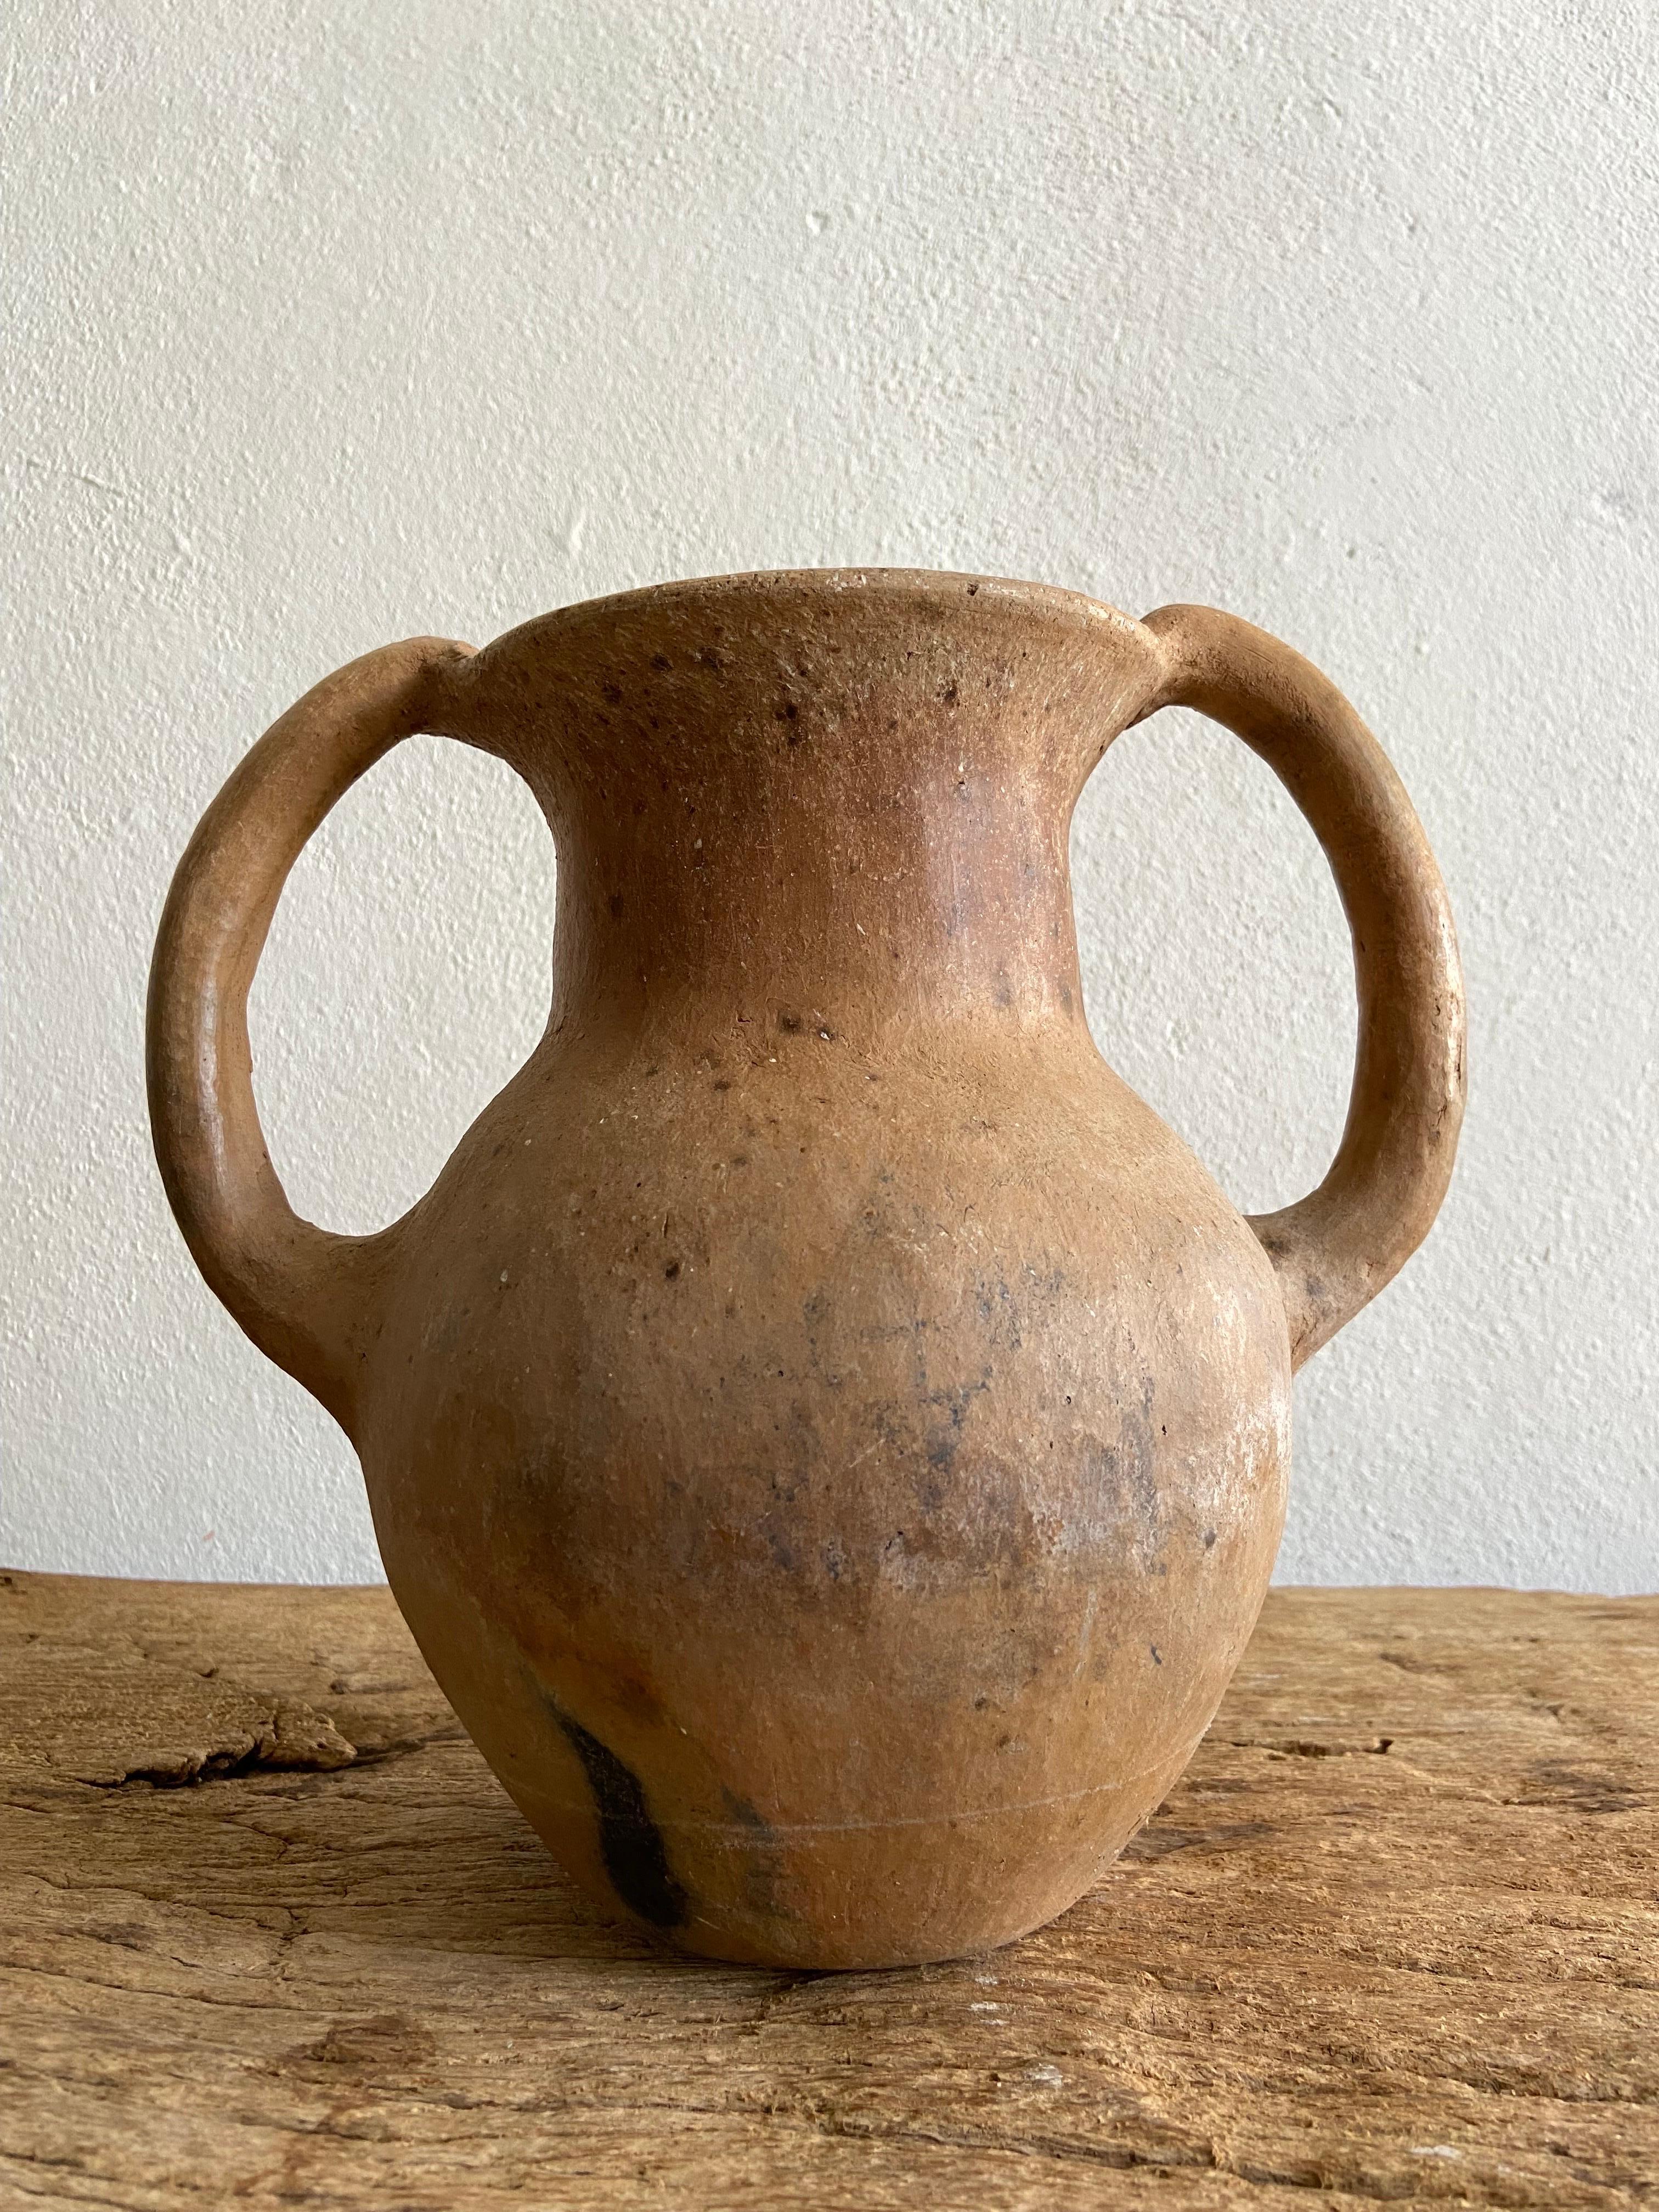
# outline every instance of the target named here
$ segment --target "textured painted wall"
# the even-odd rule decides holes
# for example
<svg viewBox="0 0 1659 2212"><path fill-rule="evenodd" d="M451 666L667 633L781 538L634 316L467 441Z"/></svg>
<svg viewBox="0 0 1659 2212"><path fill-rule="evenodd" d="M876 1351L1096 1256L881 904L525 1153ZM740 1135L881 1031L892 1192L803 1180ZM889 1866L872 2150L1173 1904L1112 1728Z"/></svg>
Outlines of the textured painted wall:
<svg viewBox="0 0 1659 2212"><path fill-rule="evenodd" d="M1191 598L1241 611L1309 652L1358 703L1399 763L1446 868L1462 932L1472 1012L1472 1105L1451 1200L1425 1253L1302 1380L1286 1578L1652 1587L1659 1580L1653 824L1656 819L1656 28L1648 6L1391 4L780 7L772 0L361 8L133 0L72 16L37 1L10 88L7 343L4 1553L25 1565L186 1576L366 1579L379 1567L354 1462L326 1418L245 1343L192 1273L149 1159L140 1070L143 978L166 881L198 814L257 732L317 677L375 642L425 629L483 639L556 604L664 578L756 567L872 562L995 571L1084 588L1132 611ZM526 795L489 761L420 739L350 796L295 872L255 994L257 1076L274 1156L301 1212L365 1229L401 1212L538 1035L547 983L554 857ZM1323 861L1271 777L1224 732L1166 714L1114 750L1078 815L1075 868L1091 1013L1100 1045L1250 1208L1285 1201L1318 1178L1341 1126L1353 1024L1346 938Z"/></svg>

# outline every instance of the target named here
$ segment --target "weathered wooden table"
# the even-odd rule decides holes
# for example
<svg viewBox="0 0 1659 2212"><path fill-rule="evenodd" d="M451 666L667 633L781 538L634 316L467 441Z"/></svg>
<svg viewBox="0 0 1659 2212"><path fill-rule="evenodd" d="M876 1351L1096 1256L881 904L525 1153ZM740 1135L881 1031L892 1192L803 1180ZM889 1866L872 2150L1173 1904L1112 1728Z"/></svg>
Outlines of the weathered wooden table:
<svg viewBox="0 0 1659 2212"><path fill-rule="evenodd" d="M1185 1778L1102 1887L1050 1929L1007 1951L934 1969L850 1976L779 1975L667 1960L599 1921L560 1877L456 1726L384 1591L122 1583L17 1575L0 1579L0 2203L135 2207L689 2207L998 2208L1305 2206L1308 2200L1624 2206L1659 2199L1659 1601L1390 1590L1275 1593L1222 1713Z"/></svg>

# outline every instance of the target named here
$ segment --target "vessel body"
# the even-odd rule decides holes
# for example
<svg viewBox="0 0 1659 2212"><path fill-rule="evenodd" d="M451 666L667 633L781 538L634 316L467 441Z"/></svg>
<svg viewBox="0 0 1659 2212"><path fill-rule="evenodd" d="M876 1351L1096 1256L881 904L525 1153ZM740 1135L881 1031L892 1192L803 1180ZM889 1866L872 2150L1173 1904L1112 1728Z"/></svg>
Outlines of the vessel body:
<svg viewBox="0 0 1659 2212"><path fill-rule="evenodd" d="M431 1197L426 1232L401 1275L357 1430L382 1550L399 1602L459 1715L554 1854L601 1896L700 1951L804 1966L864 1966L952 1955L1015 1936L1071 1903L1164 1795L1212 1716L1264 1595L1283 1518L1291 1369L1283 1309L1262 1249L1180 1146L1079 1037L927 1036L879 1055L806 1028L780 1034L775 1015L756 1044L710 1037L703 1051L556 1042L481 1121Z"/></svg>

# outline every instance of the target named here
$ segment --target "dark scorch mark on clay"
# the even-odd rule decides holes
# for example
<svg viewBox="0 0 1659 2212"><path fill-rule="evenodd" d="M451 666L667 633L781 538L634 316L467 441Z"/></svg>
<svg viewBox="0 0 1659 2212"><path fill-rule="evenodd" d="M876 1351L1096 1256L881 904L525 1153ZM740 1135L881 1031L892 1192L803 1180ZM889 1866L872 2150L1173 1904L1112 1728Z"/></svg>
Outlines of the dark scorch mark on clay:
<svg viewBox="0 0 1659 2212"><path fill-rule="evenodd" d="M752 1909L769 1917L788 1918L793 1917L781 1902L777 1890L782 1870L782 1857L774 1828L750 1801L723 1786L722 1799L729 1820L743 1832L744 1885L746 1900Z"/></svg>
<svg viewBox="0 0 1659 2212"><path fill-rule="evenodd" d="M602 1862L616 1893L632 1911L659 1929L673 1929L684 1924L688 1914L687 1895L669 1869L661 1834L652 1818L641 1785L634 1773L608 1747L550 1699L550 1709L580 1762L596 1803Z"/></svg>

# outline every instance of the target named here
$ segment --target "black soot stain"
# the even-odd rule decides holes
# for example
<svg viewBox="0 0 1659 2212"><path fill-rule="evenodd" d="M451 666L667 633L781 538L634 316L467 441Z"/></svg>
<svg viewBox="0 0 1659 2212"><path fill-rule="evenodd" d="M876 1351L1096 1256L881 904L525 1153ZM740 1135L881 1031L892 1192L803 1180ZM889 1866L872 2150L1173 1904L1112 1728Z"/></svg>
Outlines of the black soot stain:
<svg viewBox="0 0 1659 2212"><path fill-rule="evenodd" d="M654 1926L668 1930L683 1925L688 1916L688 1898L669 1868L661 1834L652 1818L643 1790L636 1776L608 1747L550 1699L549 1707L582 1765L597 1808L602 1863L617 1896L635 1913Z"/></svg>

